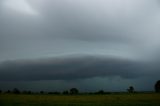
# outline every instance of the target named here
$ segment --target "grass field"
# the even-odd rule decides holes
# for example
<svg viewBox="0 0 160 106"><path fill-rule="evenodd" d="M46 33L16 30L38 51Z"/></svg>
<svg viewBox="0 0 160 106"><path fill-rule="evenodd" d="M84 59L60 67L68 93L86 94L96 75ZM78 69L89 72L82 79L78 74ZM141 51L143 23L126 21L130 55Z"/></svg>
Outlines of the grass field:
<svg viewBox="0 0 160 106"><path fill-rule="evenodd" d="M154 93L150 94L119 94L101 95L37 95L26 95L22 94L18 95L10 94L0 94L0 106L39 106L160 106L160 94L157 94Z"/></svg>

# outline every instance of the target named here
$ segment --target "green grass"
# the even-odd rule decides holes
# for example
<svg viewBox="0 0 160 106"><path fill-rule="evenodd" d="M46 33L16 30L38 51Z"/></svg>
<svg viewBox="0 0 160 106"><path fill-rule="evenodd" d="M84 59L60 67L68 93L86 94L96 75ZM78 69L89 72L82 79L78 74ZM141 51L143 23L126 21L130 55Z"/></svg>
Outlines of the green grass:
<svg viewBox="0 0 160 106"><path fill-rule="evenodd" d="M153 93L151 94L120 94L102 95L27 95L19 94L21 95L7 94L0 94L0 106L39 106L160 106L160 94L157 94Z"/></svg>

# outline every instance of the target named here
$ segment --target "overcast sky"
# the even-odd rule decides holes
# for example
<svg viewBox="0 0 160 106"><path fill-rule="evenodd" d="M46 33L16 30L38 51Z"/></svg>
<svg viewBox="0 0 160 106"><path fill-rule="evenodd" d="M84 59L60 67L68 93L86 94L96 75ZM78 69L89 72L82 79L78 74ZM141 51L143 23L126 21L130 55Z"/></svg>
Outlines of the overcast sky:
<svg viewBox="0 0 160 106"><path fill-rule="evenodd" d="M72 87L76 87L83 91L97 90L102 89L110 91L122 91L127 89L127 87L133 85L138 90L153 90L154 84L159 79L160 69L160 21L160 4L159 0L1 0L0 3L0 79L1 89L10 89L17 87L21 89L42 90L61 90L68 89Z"/></svg>

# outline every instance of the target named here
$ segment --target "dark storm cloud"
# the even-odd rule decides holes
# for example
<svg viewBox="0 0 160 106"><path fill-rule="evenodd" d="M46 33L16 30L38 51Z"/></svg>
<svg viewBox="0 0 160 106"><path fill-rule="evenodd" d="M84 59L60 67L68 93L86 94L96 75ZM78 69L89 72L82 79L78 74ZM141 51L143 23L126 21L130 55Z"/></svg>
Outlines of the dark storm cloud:
<svg viewBox="0 0 160 106"><path fill-rule="evenodd" d="M83 79L97 77L102 77L119 76L123 78L136 78L147 74L149 73L145 71L143 64L138 62L123 59L113 58L106 58L98 56L78 56L80 57L75 57L57 58L47 59L27 60L19 60L2 62L0 65L0 81L23 81L50 80L68 80Z"/></svg>
<svg viewBox="0 0 160 106"><path fill-rule="evenodd" d="M87 87L92 89L94 87L100 89L104 82L109 82L105 87L112 85L111 88L115 86L120 86L125 89L133 82L142 88L151 84L147 84L151 82L153 83L159 79L160 47L160 5L158 0L1 0L0 3L0 84L7 88L7 85L11 85L12 88L15 80L16 87L21 83L22 87L27 86L24 82L28 83L29 88L36 84L31 83L32 81L39 82L39 85L43 88L42 80L54 82L62 88L63 84L69 85L69 80L75 80L75 84L83 87L83 84L74 79L80 79L84 84L88 79ZM83 54L88 56L76 56L73 58L70 54ZM113 83L110 83L111 79L109 78L113 78ZM60 80L61 83L55 81ZM69 87L73 87L72 83ZM121 78L121 83L118 82ZM55 87L52 85L51 89ZM35 87L36 89L40 87ZM39 58L41 59L34 59ZM13 61L6 61L11 60Z"/></svg>

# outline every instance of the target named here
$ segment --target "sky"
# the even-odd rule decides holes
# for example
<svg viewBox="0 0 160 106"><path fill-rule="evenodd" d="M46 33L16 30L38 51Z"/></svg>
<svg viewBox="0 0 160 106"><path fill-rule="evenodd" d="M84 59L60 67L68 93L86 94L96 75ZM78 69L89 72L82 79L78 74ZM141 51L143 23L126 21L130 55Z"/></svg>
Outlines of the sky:
<svg viewBox="0 0 160 106"><path fill-rule="evenodd" d="M5 90L16 88L23 90L32 90L37 91L41 90L52 91L56 91L69 89L75 87L82 91L96 91L102 89L106 91L125 91L130 86L134 86L137 91L147 90L145 91L154 90L154 85L159 78L160 70L160 22L160 4L159 0L1 0L0 3L0 89Z"/></svg>

